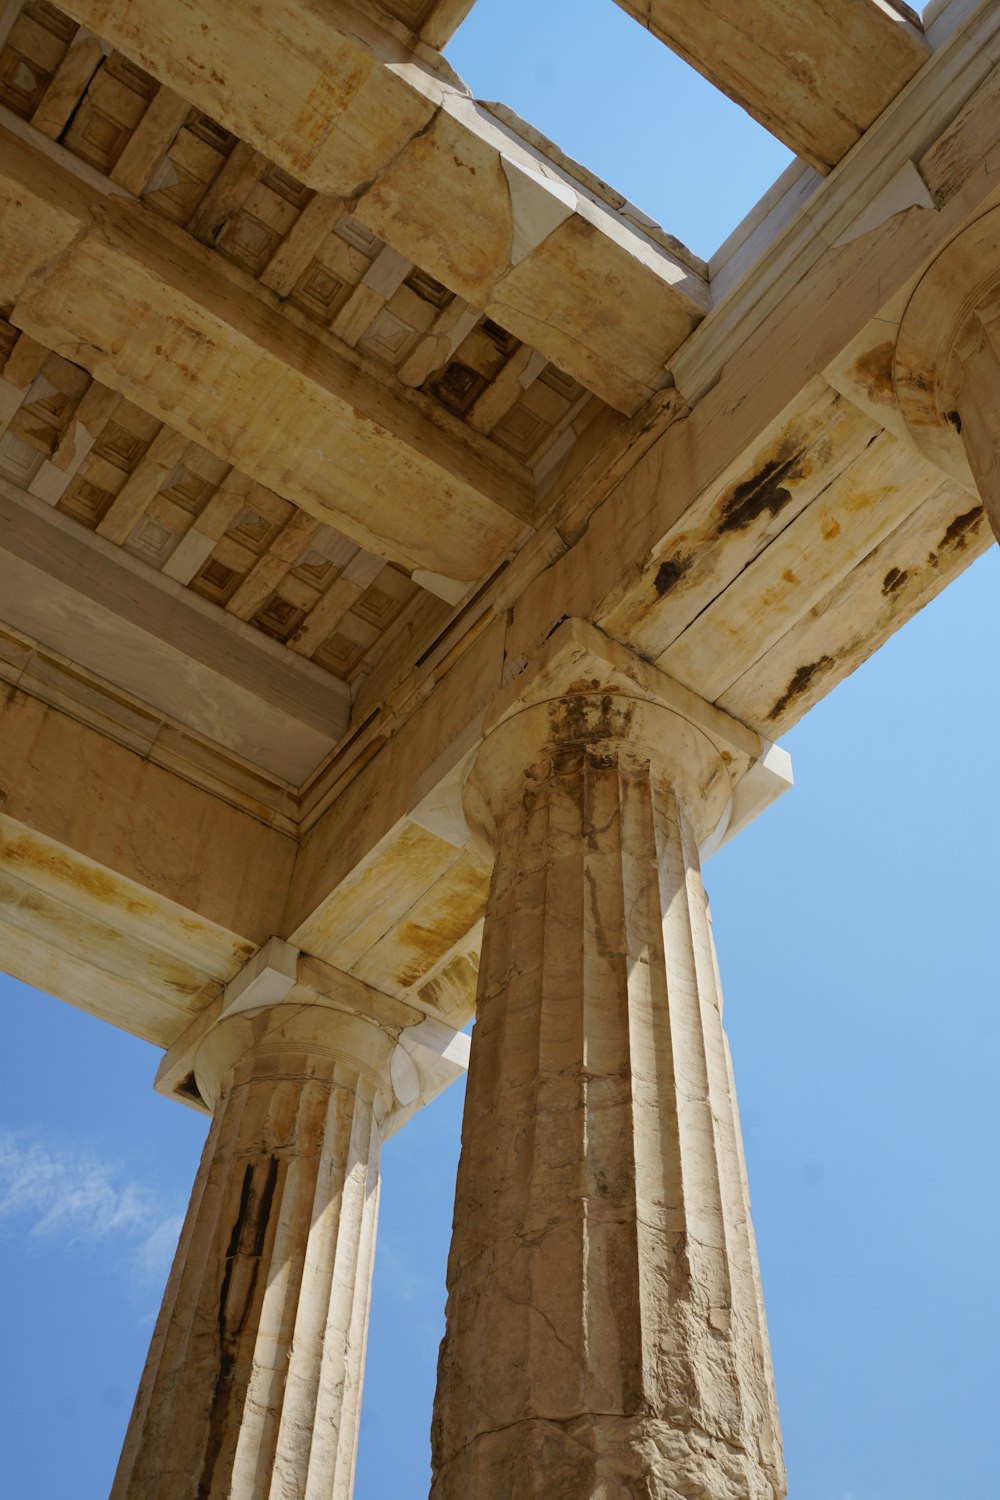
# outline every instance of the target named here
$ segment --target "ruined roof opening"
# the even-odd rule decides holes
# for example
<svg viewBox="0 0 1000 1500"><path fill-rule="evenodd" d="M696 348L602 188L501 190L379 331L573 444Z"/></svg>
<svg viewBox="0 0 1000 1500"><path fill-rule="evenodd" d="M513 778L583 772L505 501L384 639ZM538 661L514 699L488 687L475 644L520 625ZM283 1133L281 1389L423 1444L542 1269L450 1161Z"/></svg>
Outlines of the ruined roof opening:
<svg viewBox="0 0 1000 1500"><path fill-rule="evenodd" d="M499 101L519 113L572 158L628 198L697 254L707 259L746 216L794 157L785 146L610 0L498 0L478 0L445 52L478 99ZM631 150L621 153L621 121L630 121ZM544 89L545 109L538 107L539 84Z"/></svg>

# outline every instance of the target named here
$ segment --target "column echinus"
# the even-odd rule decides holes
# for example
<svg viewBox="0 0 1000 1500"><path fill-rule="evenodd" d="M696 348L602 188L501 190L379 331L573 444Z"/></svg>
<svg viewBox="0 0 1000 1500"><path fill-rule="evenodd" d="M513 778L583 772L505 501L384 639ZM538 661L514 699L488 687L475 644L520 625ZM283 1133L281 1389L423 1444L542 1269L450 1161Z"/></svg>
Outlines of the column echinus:
<svg viewBox="0 0 1000 1500"><path fill-rule="evenodd" d="M485 925L448 1278L447 1328L441 1352L432 1444L432 1500L680 1500L781 1500L785 1484L772 1374L720 988L698 850L734 805L734 786L768 748L756 735L581 622L569 621L552 637L540 661L495 704L466 791L467 817L493 845L495 861Z"/></svg>
<svg viewBox="0 0 1000 1500"><path fill-rule="evenodd" d="M207 1104L213 1119L112 1489L110 1500L347 1500L352 1493L378 1203L380 1146L385 1134L462 1071L461 1048L443 1026L272 939L167 1054L156 1086Z"/></svg>
<svg viewBox="0 0 1000 1500"><path fill-rule="evenodd" d="M962 231L931 264L916 287L902 317L895 351L894 380L897 399L917 446L982 503L995 536L1000 540L1000 209L994 208Z"/></svg>

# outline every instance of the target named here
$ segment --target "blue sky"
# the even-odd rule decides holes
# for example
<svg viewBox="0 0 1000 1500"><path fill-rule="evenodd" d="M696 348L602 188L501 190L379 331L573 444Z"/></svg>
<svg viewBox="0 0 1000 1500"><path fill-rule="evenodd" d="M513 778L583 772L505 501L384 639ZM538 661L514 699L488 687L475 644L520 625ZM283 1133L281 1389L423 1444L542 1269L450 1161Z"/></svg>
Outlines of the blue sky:
<svg viewBox="0 0 1000 1500"><path fill-rule="evenodd" d="M994 549L785 738L796 764L797 788L708 865L782 1414L791 1500L1000 1500L996 1425L998 1044L995 850L1000 846L996 651L1000 556ZM24 1500L98 1500L107 1494L206 1122L151 1092L158 1052L76 1010L0 978L8 1040L0 1126L0 1345L4 1350L2 1494ZM481 97L501 97L704 255L710 253L780 171L788 155L606 0L481 0L448 54ZM356 1500L421 1500L427 1493L428 1434L460 1124L461 1092L456 1088L388 1143Z"/></svg>

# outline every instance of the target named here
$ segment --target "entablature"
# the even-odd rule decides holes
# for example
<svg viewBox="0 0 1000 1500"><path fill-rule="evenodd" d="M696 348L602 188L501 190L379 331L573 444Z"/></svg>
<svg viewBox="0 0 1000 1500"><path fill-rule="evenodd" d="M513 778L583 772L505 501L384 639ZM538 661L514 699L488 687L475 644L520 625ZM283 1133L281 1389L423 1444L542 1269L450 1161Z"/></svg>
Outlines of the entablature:
<svg viewBox="0 0 1000 1500"><path fill-rule="evenodd" d="M798 173L787 204L754 230L721 298L677 348L658 331L657 374L631 417L588 368L552 363L553 344L517 341L515 319L496 323L485 278L467 298L434 257L409 259L407 232L372 229L377 193L335 200L262 153L70 23L58 57L59 11L34 3L13 19L6 46L42 70L3 139L9 319L2 325L0 472L17 618L7 621L4 674L14 691L4 716L56 763L77 748L91 789L108 776L174 817L188 870L197 867L203 828L220 827L224 858L269 873L251 916L210 917L228 936L198 982L152 1011L157 1040L228 981L248 950L277 933L311 956L454 1027L470 1016L488 868L460 816L461 781L497 695L511 690L569 616L737 724L763 750L990 544L989 528L969 491L911 443L891 387L892 351L907 299L926 267L959 232L997 202L1000 5L988 0L938 45L927 65L826 179ZM538 245L554 246L577 212L560 193L573 164L555 163L540 185L524 165L550 149L502 112L484 110L431 68L454 107L435 113L436 129L492 161L494 203L523 192ZM87 833L81 856L173 903L171 921L206 915L199 882L173 886L121 823L116 838ZM641 233L637 275L654 274L666 317L677 309L663 266L675 254L591 185L622 246ZM302 281L326 247L353 270L319 317ZM8 804L7 817L57 846L78 837L33 798ZM105 972L119 1001L128 987L106 922L86 1001ZM122 88L143 104L122 135L97 125ZM373 330L410 308L409 331L388 358ZM408 212L409 191L380 179L388 219ZM123 33L138 23L121 6L96 8ZM333 438L336 460L309 469L313 446ZM578 316L608 312L567 283ZM31 912L38 893L19 889L16 911ZM115 633L132 642L126 663L112 650ZM449 255L476 238L452 233ZM191 657L175 677L171 651Z"/></svg>

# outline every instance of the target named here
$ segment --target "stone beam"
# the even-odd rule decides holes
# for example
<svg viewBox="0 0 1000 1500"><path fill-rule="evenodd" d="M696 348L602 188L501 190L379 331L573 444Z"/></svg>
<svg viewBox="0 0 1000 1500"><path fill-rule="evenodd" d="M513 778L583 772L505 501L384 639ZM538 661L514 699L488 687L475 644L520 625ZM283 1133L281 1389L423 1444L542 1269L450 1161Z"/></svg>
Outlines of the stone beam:
<svg viewBox="0 0 1000 1500"><path fill-rule="evenodd" d="M915 12L893 0L724 0L615 0L625 10L794 151L822 171L828 171L839 162L930 55Z"/></svg>
<svg viewBox="0 0 1000 1500"><path fill-rule="evenodd" d="M337 528L377 556L458 580L481 578L524 533L531 517L530 475L508 455L485 456L466 433L458 442L451 426L392 394L322 341L300 330L222 271L210 253L118 193L105 196L19 138L0 131L0 299L14 303L12 321L48 347L57 348L104 382L238 468Z"/></svg>
<svg viewBox="0 0 1000 1500"><path fill-rule="evenodd" d="M724 708L770 740L789 727L982 551L989 533L972 498L913 453L909 464L878 405L864 411L832 390L820 373L862 333L893 335L886 310L965 221L980 215L998 180L997 102L1000 97L1000 6L992 3L935 55L936 84L929 70L813 197L809 214L776 233L753 278L763 305L740 342L732 305L713 311L684 351L694 395L671 405L664 428L578 510L558 510L473 614L456 623L412 671L365 693L372 723L338 771L337 788L310 794L285 931L345 968L367 944L365 923L427 940L427 924L408 921L432 886L456 868L463 836L434 797L481 737L484 710L503 683L515 679L564 614L602 619L608 634L629 642L636 630L653 637L674 610L679 635L685 618L669 596L696 527L703 529L688 602L694 616L759 557L760 610L774 582L800 592L781 611L782 634L730 684L716 683ZM797 541L808 533L810 548L834 542L821 567L823 597L802 591L795 571ZM891 388L891 347L883 366L866 367L873 389ZM895 184L907 161L925 196L899 194ZM860 193L880 199L882 212L858 222ZM379 881L376 906L364 900L365 881ZM786 529L787 560L775 573Z"/></svg>
<svg viewBox="0 0 1000 1500"><path fill-rule="evenodd" d="M475 0L354 0L358 8L373 16L383 25L397 24L401 33L413 44L423 43L431 49L442 49L471 10Z"/></svg>
<svg viewBox="0 0 1000 1500"><path fill-rule="evenodd" d="M996 124L1000 87L1000 6L990 3L934 55L934 62L811 198L808 210L775 234L769 251L691 338L673 366L679 389L690 402L593 513L577 541L553 545L529 582L512 566L502 588L514 615L507 650L516 660L528 660L562 613L591 617L612 635L645 652L647 635L657 636L660 611L672 609L669 594L688 560L690 538L702 506L713 507L727 544L746 522L766 528L785 507L789 477L802 479L811 439L800 424L823 372L863 330L878 326L884 310L960 230L995 200L1000 153ZM929 469L916 467L920 494L898 485L899 514L883 514L879 531L886 538L928 494ZM875 368L868 376L891 392L891 344L896 326L887 322L883 337L891 339L881 378ZM944 557L944 571L958 570L972 559L967 548ZM773 695L750 721L762 727L776 700ZM858 663L854 652L827 687ZM842 417L837 445L858 441L846 432ZM959 494L955 499L954 520L969 509ZM668 644L658 637L652 654L658 660ZM844 554L845 575L859 561ZM873 423L864 442L878 436Z"/></svg>
<svg viewBox="0 0 1000 1500"><path fill-rule="evenodd" d="M276 29L272 12L236 9L226 0L73 0L64 7L77 20L315 190L357 201L352 214L392 246L615 407L629 412L666 383L662 366L707 310L709 299L703 264L662 232L639 226L581 175L574 176L537 141L475 102L439 56L409 49L347 5L288 0Z"/></svg>
<svg viewBox="0 0 1000 1500"><path fill-rule="evenodd" d="M294 856L294 840L15 687L9 687L0 710L4 755L0 792L0 967L26 982L77 1005L158 1045L169 1046L199 1010L277 927Z"/></svg>
<svg viewBox="0 0 1000 1500"><path fill-rule="evenodd" d="M0 563L3 575L2 614L6 623L168 716L295 787L307 779L348 728L351 694L347 685L160 573L154 571L99 535L90 535L46 503L0 480Z"/></svg>
<svg viewBox="0 0 1000 1500"><path fill-rule="evenodd" d="M443 48L471 10L475 0L431 0L430 4L423 4L420 8L421 14L419 34L421 40L437 49ZM402 0L404 9L408 10L412 8L410 0Z"/></svg>

